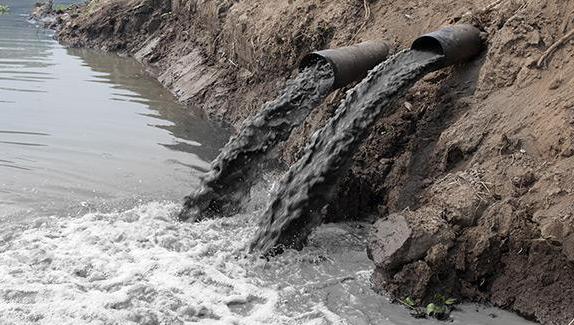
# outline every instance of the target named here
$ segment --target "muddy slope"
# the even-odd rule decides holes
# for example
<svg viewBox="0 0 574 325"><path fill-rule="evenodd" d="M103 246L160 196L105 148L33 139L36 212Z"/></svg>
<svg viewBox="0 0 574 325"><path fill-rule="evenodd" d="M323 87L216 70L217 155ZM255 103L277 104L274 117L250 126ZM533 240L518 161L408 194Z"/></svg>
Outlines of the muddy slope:
<svg viewBox="0 0 574 325"><path fill-rule="evenodd" d="M538 59L554 43L574 28L574 2L559 0L526 0L472 1L467 0L335 1L307 0L279 1L183 0L92 0L87 6L61 16L60 40L69 45L94 47L131 55L144 62L162 83L190 105L201 107L211 116L237 125L273 96L293 70L301 56L310 50L379 38L391 40L399 47L406 47L415 36L446 24L464 20L480 26L488 37L488 50L474 63L434 73L417 84L395 110L376 125L354 159L354 165L341 184L336 202L329 207L327 219L371 218L376 221L368 249L375 264L374 282L377 289L386 290L399 299L409 296L424 301L439 291L451 296L490 302L548 324L567 324L574 316L574 153L572 138L574 122L574 43L570 40L561 46L538 68ZM326 121L342 94L334 94L306 122L284 148L285 162L293 163L310 134Z"/></svg>

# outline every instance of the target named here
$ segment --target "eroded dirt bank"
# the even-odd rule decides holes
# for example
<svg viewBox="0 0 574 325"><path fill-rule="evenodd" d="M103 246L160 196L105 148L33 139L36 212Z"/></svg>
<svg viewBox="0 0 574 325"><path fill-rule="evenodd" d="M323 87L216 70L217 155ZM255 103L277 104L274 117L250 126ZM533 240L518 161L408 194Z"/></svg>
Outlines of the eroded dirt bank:
<svg viewBox="0 0 574 325"><path fill-rule="evenodd" d="M425 302L437 293L473 300L487 301L547 324L566 324L574 318L574 153L572 138L574 122L574 41L569 40L538 66L538 60L549 47L574 28L574 1L554 0L455 1L451 0L408 1L310 0L275 1L189 0L93 0L86 6L61 15L60 41L71 46L84 46L130 54L148 66L151 72L180 99L236 126L275 94L292 72L301 56L310 50L346 45L369 39L387 39L404 49L417 35L460 20L480 26L488 36L488 50L472 64L436 72L417 84L395 110L377 124L354 159L354 167L341 182L337 201L329 207L327 219L370 218L376 221L368 249L376 267L373 279L375 287L400 298L410 297ZM283 150L285 163L293 163L310 134L324 123L343 94L341 90L330 97L291 138Z"/></svg>

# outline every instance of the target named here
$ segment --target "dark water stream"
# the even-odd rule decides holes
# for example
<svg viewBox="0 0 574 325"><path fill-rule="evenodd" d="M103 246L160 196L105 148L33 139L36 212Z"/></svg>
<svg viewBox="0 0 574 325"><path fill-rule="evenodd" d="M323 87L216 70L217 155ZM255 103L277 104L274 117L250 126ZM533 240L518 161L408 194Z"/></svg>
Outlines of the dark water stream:
<svg viewBox="0 0 574 325"><path fill-rule="evenodd" d="M349 168L352 157L373 124L381 114L385 113L398 98L419 79L427 73L438 68L442 56L427 52L405 51L394 56L371 71L368 77L352 90L336 111L335 115L312 139L310 144L306 147L304 155L289 171L282 181L262 219L260 229L252 245L253 249L268 252L278 246L301 248L311 230L322 222L322 208L331 200L339 177Z"/></svg>
<svg viewBox="0 0 574 325"><path fill-rule="evenodd" d="M278 144L287 140L293 129L301 124L309 114L329 93L332 87L334 80L333 72L329 65L325 63L309 67L299 73L297 77L290 81L275 100L266 104L260 113L248 119L240 129L240 133L227 144L212 165L211 171L203 181L200 189L186 198L185 209L179 219L186 220L190 218L195 220L215 216L228 216L239 211L241 207L249 198L250 189L272 165L272 162L279 160L273 154Z"/></svg>

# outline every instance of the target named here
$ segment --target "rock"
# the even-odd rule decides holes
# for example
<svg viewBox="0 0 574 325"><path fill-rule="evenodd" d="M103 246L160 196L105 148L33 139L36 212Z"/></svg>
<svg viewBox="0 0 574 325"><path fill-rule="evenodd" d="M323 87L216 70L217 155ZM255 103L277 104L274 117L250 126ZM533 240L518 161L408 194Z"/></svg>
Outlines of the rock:
<svg viewBox="0 0 574 325"><path fill-rule="evenodd" d="M526 35L526 37L528 44L533 45L537 45L540 43L541 39L541 38L540 34L538 30L533 30Z"/></svg>
<svg viewBox="0 0 574 325"><path fill-rule="evenodd" d="M374 261L378 267L386 267L397 266L397 261L392 261L398 258L399 252L407 245L409 240L413 234L411 229L405 218L399 214L392 214L387 219L376 222L372 233L369 239L368 252L369 258Z"/></svg>
<svg viewBox="0 0 574 325"><path fill-rule="evenodd" d="M427 263L422 261L418 261L407 265L398 273L394 277L391 285L389 289L395 296L402 297L410 297L414 299L421 299L424 297L433 276L433 272Z"/></svg>
<svg viewBox="0 0 574 325"><path fill-rule="evenodd" d="M55 21L55 17L53 14L53 0L50 0L46 2L45 3L41 2L36 3L31 15L32 18L41 22L42 22L46 27L48 24L47 20L54 21Z"/></svg>
<svg viewBox="0 0 574 325"><path fill-rule="evenodd" d="M559 242L563 240L564 236L564 228L562 223L558 220L551 220L540 227L542 238L543 238L552 242Z"/></svg>
<svg viewBox="0 0 574 325"><path fill-rule="evenodd" d="M415 211L406 211L399 213L392 214L387 218L379 221L375 224L370 236L368 244L368 252L369 256L374 262L378 269L390 270L423 258L427 255L427 251L436 245L441 244L448 248L451 245L454 238L454 234L445 220L441 209L425 207Z"/></svg>
<svg viewBox="0 0 574 325"><path fill-rule="evenodd" d="M561 77L557 77L550 83L549 88L551 90L555 90L559 88L562 84L563 83L563 79Z"/></svg>
<svg viewBox="0 0 574 325"><path fill-rule="evenodd" d="M500 259L503 243L499 235L481 227L475 227L468 230L464 236L466 240L465 245L465 260L466 264L465 268L466 274L466 279L474 283L478 281L481 281L488 276L496 273L499 267L498 262Z"/></svg>
<svg viewBox="0 0 574 325"><path fill-rule="evenodd" d="M561 156L565 158L569 158L573 156L574 156L574 148L570 147L568 147L561 152Z"/></svg>
<svg viewBox="0 0 574 325"><path fill-rule="evenodd" d="M441 243L434 246L429 250L425 258L425 260L429 265L434 266L439 266L441 263L447 259L449 246Z"/></svg>

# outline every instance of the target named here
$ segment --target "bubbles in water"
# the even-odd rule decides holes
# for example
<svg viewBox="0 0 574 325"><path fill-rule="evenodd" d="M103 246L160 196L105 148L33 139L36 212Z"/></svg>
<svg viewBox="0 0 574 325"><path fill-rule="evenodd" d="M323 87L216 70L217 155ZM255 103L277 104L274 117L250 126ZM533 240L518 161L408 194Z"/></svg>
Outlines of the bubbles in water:
<svg viewBox="0 0 574 325"><path fill-rule="evenodd" d="M223 220L206 221L198 224L180 224L173 221L173 217L180 209L179 205L171 203L150 203L125 212L104 214L92 213L73 219L40 219L23 232L3 236L0 245L0 278L3 284L0 290L0 313L2 321L22 324L36 322L48 324L81 323L123 324L131 322L141 324L175 324L187 322L243 324L272 324L283 323L287 320L273 311L279 294L275 291L264 287L255 279L246 277L245 263L252 263L243 252L246 239L252 236L251 217L246 215Z"/></svg>
<svg viewBox="0 0 574 325"><path fill-rule="evenodd" d="M430 324L442 323L413 319L402 306L390 304L387 300L370 289L371 264L364 251L365 225L325 225L318 229L310 239L310 244L301 252L287 250L283 255L268 261L246 253L246 245L254 234L258 212L196 223L178 223L174 219L182 206L169 202L151 202L123 212L86 214L75 218L54 217L37 219L23 228L14 224L1 224L0 238L0 324L183 324L188 323L211 324ZM489 324L482 321L488 313L481 313L482 317L454 315L456 324ZM515 317L499 315L505 324L524 324Z"/></svg>

